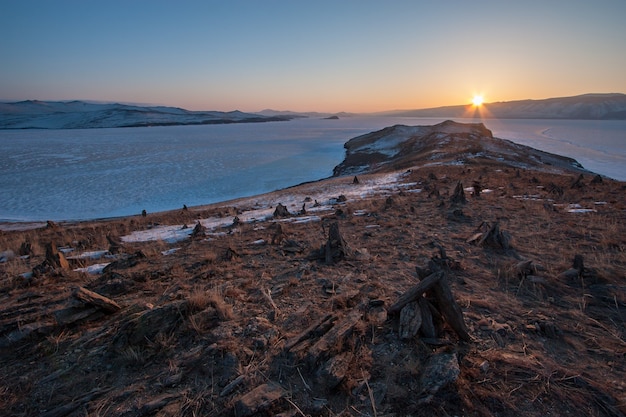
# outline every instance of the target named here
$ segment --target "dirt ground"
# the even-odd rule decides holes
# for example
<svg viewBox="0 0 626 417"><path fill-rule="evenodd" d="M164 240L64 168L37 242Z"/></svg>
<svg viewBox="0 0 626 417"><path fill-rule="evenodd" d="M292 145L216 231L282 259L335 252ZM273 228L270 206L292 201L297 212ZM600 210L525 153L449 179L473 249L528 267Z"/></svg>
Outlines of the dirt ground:
<svg viewBox="0 0 626 417"><path fill-rule="evenodd" d="M134 217L88 222L52 224L42 228L0 232L0 246L7 258L0 265L0 415L13 416L495 416L621 416L626 415L626 183L575 173L554 174L477 161L470 165L414 168L401 178L407 186L343 201L338 195L327 210L306 221L236 222L210 235L199 229L196 236L178 241L123 242L122 236L163 225L187 224L191 229L200 218L240 215L254 199ZM470 338L467 342L453 329L433 291L420 292L417 299L431 312L434 331L424 326L406 335L402 315L393 313L392 306L436 266L454 296ZM73 270L103 261L85 258L51 262L56 247L80 252L106 250L109 266L96 275ZM285 195L352 185L353 176L336 178L276 192L267 197L277 205ZM330 252L329 230L335 226L342 236L338 252ZM458 183L483 192L464 191L466 202L452 200ZM102 299L85 299L77 288L89 290ZM300 207L286 207L294 220ZM361 182L380 174L358 176Z"/></svg>

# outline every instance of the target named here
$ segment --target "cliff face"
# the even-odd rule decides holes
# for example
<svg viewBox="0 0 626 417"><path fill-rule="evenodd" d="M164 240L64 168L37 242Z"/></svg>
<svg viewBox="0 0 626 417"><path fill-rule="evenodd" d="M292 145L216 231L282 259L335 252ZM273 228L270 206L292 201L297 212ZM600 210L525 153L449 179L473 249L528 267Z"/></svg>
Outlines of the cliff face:
<svg viewBox="0 0 626 417"><path fill-rule="evenodd" d="M545 171L564 170L584 171L581 165L573 159L541 151L506 140L493 137L492 132L481 123L459 123L452 121L446 121L439 124L430 126L411 126L397 125L351 139L344 146L346 150L346 158L333 170L334 176L349 175L366 172L373 172L439 165L452 165L484 163L500 163L518 168L533 168Z"/></svg>

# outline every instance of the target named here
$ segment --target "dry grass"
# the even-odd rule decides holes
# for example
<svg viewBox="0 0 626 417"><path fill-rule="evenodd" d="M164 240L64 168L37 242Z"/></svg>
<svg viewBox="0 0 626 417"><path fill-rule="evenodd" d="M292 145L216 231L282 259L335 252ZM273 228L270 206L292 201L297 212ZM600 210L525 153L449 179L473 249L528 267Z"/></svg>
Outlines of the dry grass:
<svg viewBox="0 0 626 417"><path fill-rule="evenodd" d="M57 409L74 398L86 415L107 416L127 414L143 407L157 415L233 415L233 406L242 395L264 382L279 382L288 394L270 411L287 415L335 416L448 415L497 416L589 415L618 416L626 413L626 341L624 280L626 276L626 200L621 183L610 181L571 190L574 175L552 175L488 165L467 167L444 166L413 170L404 181L418 183L417 188L438 189L440 194L396 192L341 204L342 216L329 211L321 222L285 225L284 235L306 248L301 252L287 252L281 244L250 245L258 238L271 243L273 228L254 230L257 225L243 225L238 231L209 241L151 242L124 245L123 254L144 253L135 265L116 269L98 277L62 270L31 281L18 277L43 261L47 241L84 250L107 249L107 234L117 238L155 223L192 225L198 216L217 216L233 210L217 206L124 219L60 225L55 228L0 233L0 250L18 251L24 240L33 243L34 256L0 264L0 385L1 411L21 417ZM396 320L377 321L371 303L390 305L416 282L415 268L439 253L440 245L452 261L451 287L463 310L473 343L460 344L448 329L440 336L453 344L441 347L430 345L419 338L406 342L399 341ZM350 357L345 378L334 389L326 389L317 369L305 357L315 338L286 353L285 344L330 313L340 319L356 311L365 312L350 334L330 348ZM418 406L419 377L425 358L442 349L454 350L459 359L461 374L455 383L439 391L431 403ZM71 296L71 286L81 285L118 302L123 310L111 315L99 314L66 325L56 321L59 310L81 308ZM326 239L329 221L337 221L349 246L369 255L329 265L308 258ZM466 242L483 222L496 223L512 236L512 249L504 251ZM459 179L468 187L475 181L494 192L480 194L454 212L448 200ZM570 268L575 254L583 255L588 274L576 279L563 278L560 274ZM579 203L598 212L582 214L567 213L559 204ZM519 263L532 260L532 271L520 274ZM539 201L515 198L526 195L539 195ZM165 257L162 252L175 246L181 249ZM554 185L562 188L562 194L553 194ZM227 395L219 395L233 382Z"/></svg>

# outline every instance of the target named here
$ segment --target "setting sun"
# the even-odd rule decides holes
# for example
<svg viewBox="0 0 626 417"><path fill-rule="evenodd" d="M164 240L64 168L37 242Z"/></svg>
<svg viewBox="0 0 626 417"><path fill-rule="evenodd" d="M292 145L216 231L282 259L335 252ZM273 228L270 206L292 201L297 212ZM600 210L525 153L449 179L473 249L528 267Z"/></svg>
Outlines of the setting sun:
<svg viewBox="0 0 626 417"><path fill-rule="evenodd" d="M472 100L472 104L475 106L481 106L483 103L483 97L479 95L475 95Z"/></svg>

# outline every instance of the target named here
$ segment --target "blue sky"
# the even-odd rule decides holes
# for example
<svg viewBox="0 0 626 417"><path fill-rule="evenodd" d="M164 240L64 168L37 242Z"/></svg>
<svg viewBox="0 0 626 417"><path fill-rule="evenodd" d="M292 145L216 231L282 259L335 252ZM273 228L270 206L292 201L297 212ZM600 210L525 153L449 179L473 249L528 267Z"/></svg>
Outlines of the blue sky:
<svg viewBox="0 0 626 417"><path fill-rule="evenodd" d="M0 100L40 99L45 100L83 99L168 105L197 110L229 110L258 111L265 108L302 111L372 111L431 107L468 103L474 94L483 94L487 102L576 95L591 92L626 92L626 0L570 1L378 1L139 1L66 1L0 0L0 55Z"/></svg>

